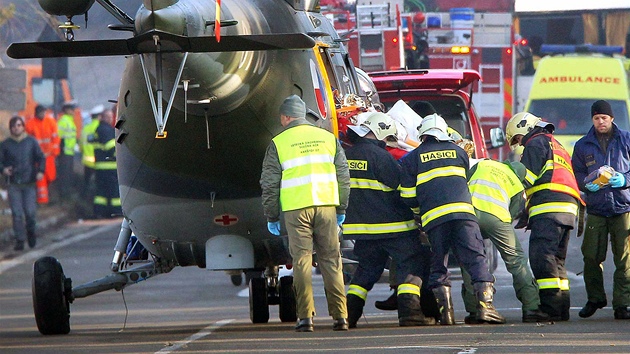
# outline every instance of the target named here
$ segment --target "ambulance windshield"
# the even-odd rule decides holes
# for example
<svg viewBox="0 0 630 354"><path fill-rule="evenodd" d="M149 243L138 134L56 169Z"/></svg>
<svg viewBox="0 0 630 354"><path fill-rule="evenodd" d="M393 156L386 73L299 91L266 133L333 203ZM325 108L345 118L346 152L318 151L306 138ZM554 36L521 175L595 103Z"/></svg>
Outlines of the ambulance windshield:
<svg viewBox="0 0 630 354"><path fill-rule="evenodd" d="M599 98L592 99L560 99L532 100L529 107L528 111L533 114L555 125L555 130L554 134L569 135L585 135L592 126L592 120L590 114L591 105ZM610 103L615 116L614 123L621 129L626 130L630 130L628 112L628 108L623 100L606 100Z"/></svg>

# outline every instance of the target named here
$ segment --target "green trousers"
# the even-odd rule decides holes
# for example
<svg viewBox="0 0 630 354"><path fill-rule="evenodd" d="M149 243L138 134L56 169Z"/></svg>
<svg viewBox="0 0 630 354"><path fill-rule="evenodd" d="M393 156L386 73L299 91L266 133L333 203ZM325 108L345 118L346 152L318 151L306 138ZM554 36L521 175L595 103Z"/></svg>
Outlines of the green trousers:
<svg viewBox="0 0 630 354"><path fill-rule="evenodd" d="M584 278L588 301L595 302L601 302L606 300L606 294L604 289L603 270L602 264L606 258L609 234L615 268L613 279L613 308L625 307L630 306L630 218L630 212L612 217L603 217L587 214L584 237L581 249L584 261Z"/></svg>
<svg viewBox="0 0 630 354"><path fill-rule="evenodd" d="M476 210L476 214L478 218L481 232L484 239L490 239L497 249L503 260L509 273L512 274L514 288L518 299L522 304L522 310L534 310L539 308L540 301L537 284L529 267L527 258L511 224L502 221L493 215L482 211ZM474 292L470 276L462 268L462 274L464 282L462 289L462 294L467 312L475 314L477 301Z"/></svg>
<svg viewBox="0 0 630 354"><path fill-rule="evenodd" d="M289 248L293 264L294 287L296 294L296 303L297 315L299 319L309 318L315 316L315 309L312 286L312 259L313 249L317 254L318 263L322 274L329 313L333 319L347 318L346 298L343 277L339 238L337 230L336 209L333 205L332 206L314 207L285 212L284 215L286 228L288 232Z"/></svg>

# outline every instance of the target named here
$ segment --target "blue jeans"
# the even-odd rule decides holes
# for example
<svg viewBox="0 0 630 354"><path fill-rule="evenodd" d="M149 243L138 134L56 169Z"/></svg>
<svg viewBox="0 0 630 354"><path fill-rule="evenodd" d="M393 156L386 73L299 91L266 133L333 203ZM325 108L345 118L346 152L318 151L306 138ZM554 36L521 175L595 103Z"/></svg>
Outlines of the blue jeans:
<svg viewBox="0 0 630 354"><path fill-rule="evenodd" d="M27 184L23 185L15 184L8 185L8 193L12 215L14 235L17 241L25 241L27 233L30 234L34 234L36 226L36 213L37 209L36 196L36 188L35 184Z"/></svg>

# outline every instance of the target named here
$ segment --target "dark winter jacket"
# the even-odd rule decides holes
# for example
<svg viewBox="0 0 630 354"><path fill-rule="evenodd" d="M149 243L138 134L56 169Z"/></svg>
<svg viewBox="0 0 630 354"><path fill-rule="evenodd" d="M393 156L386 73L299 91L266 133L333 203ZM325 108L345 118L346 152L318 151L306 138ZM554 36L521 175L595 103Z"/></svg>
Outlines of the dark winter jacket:
<svg viewBox="0 0 630 354"><path fill-rule="evenodd" d="M37 141L26 133L24 137L16 138L12 136L0 143L0 171L7 167L12 167L12 175L6 178L9 184L30 184L36 182L36 176L38 172L44 173L45 167L45 159L41 149Z"/></svg>
<svg viewBox="0 0 630 354"><path fill-rule="evenodd" d="M619 129L613 122L613 134L606 151L602 150L596 136L595 130L592 126L588 133L577 142L574 148L572 159L574 171L580 190L584 191L586 195L587 213L607 217L623 214L630 211L630 157L630 132ZM624 175L626 182L622 188L604 187L595 192L588 191L585 187L584 179L590 173L604 165L608 165Z"/></svg>

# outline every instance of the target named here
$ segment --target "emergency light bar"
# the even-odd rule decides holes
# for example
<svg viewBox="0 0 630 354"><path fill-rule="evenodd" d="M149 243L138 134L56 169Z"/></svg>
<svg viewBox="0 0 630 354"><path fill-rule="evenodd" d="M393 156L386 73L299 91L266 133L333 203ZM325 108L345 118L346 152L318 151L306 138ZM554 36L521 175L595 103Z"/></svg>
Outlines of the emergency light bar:
<svg viewBox="0 0 630 354"><path fill-rule="evenodd" d="M578 45L567 45L547 44L543 44L540 49L541 54L559 54L582 53L599 53L607 55L620 54L623 52L623 47L619 46L594 45L590 44Z"/></svg>

